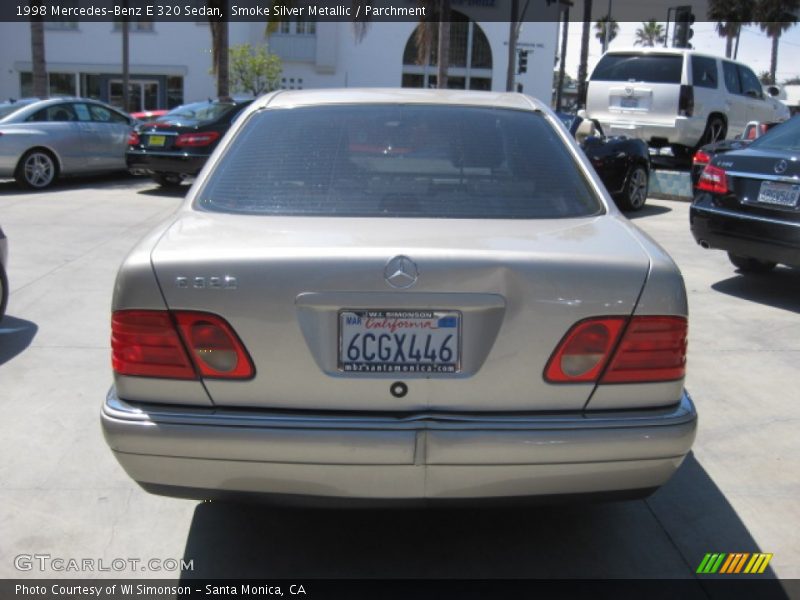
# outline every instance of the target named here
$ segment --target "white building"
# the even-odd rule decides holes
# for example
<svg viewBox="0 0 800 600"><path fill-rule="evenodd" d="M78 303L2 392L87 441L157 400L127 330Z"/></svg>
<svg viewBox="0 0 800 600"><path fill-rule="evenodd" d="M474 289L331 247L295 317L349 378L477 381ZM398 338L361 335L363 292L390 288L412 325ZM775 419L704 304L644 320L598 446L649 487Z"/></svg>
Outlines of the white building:
<svg viewBox="0 0 800 600"><path fill-rule="evenodd" d="M279 23L278 30L267 38L265 22L230 22L229 44L266 44L283 59L282 85L287 88L404 86L408 87L435 86L436 65L416 65L415 22L371 22L359 37L353 24L348 22L287 21ZM211 74L211 36L207 22L132 22L129 48L132 103L139 110L169 107L215 95L215 79ZM96 98L119 105L122 97L121 36L117 22L60 22L45 24L45 50L51 95L77 95ZM505 90L508 59L509 23L490 20L506 9L505 2L453 0L449 88ZM550 98L558 32L558 8L552 5L552 22L524 22L518 40L518 48L527 52L527 72L516 76L524 92L545 99ZM0 27L0 99L32 95L30 27L28 23L1 22Z"/></svg>

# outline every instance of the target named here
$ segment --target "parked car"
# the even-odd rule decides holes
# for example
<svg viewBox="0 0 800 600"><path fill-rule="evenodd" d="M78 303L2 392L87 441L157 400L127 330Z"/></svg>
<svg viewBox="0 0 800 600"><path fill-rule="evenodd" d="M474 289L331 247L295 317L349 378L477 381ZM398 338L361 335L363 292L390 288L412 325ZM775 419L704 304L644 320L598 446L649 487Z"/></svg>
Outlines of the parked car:
<svg viewBox="0 0 800 600"><path fill-rule="evenodd" d="M693 187L696 188L701 174L706 165L716 156L722 154L735 150L746 148L753 141L780 123L762 123L755 121L748 123L743 133L734 139L717 142L703 146L693 156L692 163L691 176Z"/></svg>
<svg viewBox="0 0 800 600"><path fill-rule="evenodd" d="M15 177L20 186L36 189L43 189L49 186L60 176L105 172L125 169L125 153L128 137L133 121L131 117L105 104L92 100L77 98L55 98L28 102L0 118L0 177Z"/></svg>
<svg viewBox="0 0 800 600"><path fill-rule="evenodd" d="M795 117L755 140L746 148L715 157L704 169L697 186L697 192L690 210L690 223L693 236L702 247L727 251L731 261L742 273L770 271L779 263L800 268L800 117Z"/></svg>
<svg viewBox="0 0 800 600"><path fill-rule="evenodd" d="M219 101L210 100L180 106L152 122L138 126L131 136L127 153L127 165L135 173L148 172L160 186L179 186L186 177L197 175L235 118L253 100L237 101Z"/></svg>
<svg viewBox="0 0 800 600"><path fill-rule="evenodd" d="M671 146L675 156L691 155L697 147L741 134L749 121L772 122L789 119L789 110L782 102L764 93L759 79L749 67L741 63L691 50L668 48L629 49L607 52L599 61L590 78L587 96L587 116L598 120L608 134L625 134L642 139L654 147Z"/></svg>
<svg viewBox="0 0 800 600"><path fill-rule="evenodd" d="M600 123L580 116L557 112L558 116L579 144L606 187L621 209L629 211L638 211L644 206L648 191L650 171L650 159L648 146L641 140L624 136L606 138Z"/></svg>
<svg viewBox="0 0 800 600"><path fill-rule="evenodd" d="M5 314L9 293L9 284L7 274L8 245L6 236L0 226L0 321Z"/></svg>
<svg viewBox="0 0 800 600"><path fill-rule="evenodd" d="M158 110L151 110L135 112L131 113L131 117L135 119L140 123L144 123L154 121L170 112L166 109L160 109Z"/></svg>
<svg viewBox="0 0 800 600"><path fill-rule="evenodd" d="M524 95L456 90L347 89L278 92L261 97L239 118L189 192L180 211L145 237L122 264L115 284L111 319L114 382L101 411L106 440L127 473L150 492L204 499L245 492L295 497L425 500L585 493L639 495L663 485L688 453L695 434L696 412L684 386L688 304L680 272L666 252L619 213L586 159L547 106Z"/></svg>

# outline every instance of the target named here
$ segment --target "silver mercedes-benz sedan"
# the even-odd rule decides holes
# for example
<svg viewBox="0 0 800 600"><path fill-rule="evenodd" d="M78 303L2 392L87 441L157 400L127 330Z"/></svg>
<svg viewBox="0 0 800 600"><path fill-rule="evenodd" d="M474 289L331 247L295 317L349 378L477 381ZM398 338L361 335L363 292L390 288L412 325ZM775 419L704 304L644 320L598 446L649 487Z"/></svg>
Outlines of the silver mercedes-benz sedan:
<svg viewBox="0 0 800 600"><path fill-rule="evenodd" d="M134 119L108 105L92 100L76 98L54 98L45 100L29 100L0 104L0 177L14 177L21 186L36 189L43 189L51 185L59 176L101 172L127 169L125 154Z"/></svg>
<svg viewBox="0 0 800 600"><path fill-rule="evenodd" d="M112 300L112 354L114 382L101 412L105 438L125 471L148 492L208 499L247 492L287 499L423 501L586 494L635 496L649 493L667 481L690 450L696 431L696 411L684 388L688 305L681 274L666 252L621 215L569 133L546 105L521 94L461 91L352 89L278 92L259 98L243 113L211 157L176 214L144 238L120 266Z"/></svg>

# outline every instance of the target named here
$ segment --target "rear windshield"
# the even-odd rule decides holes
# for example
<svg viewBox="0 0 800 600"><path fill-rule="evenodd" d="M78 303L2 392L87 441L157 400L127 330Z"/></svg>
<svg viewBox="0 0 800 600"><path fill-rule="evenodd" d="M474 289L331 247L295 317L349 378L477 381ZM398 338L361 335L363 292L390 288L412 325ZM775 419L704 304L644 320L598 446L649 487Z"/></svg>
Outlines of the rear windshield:
<svg viewBox="0 0 800 600"><path fill-rule="evenodd" d="M291 216L404 217L421 218L558 218L588 216L603 211L552 125L539 113L490 108L418 105L335 105L327 106L261 110L250 117L212 173L200 193L198 204L212 211Z"/></svg>
<svg viewBox="0 0 800 600"><path fill-rule="evenodd" d="M192 121L201 124L215 121L236 107L237 105L227 103L209 102L200 102L181 106L174 109L165 115L157 119L157 121L167 121L171 122L180 121Z"/></svg>
<svg viewBox="0 0 800 600"><path fill-rule="evenodd" d="M30 104L29 102L17 102L13 103L4 103L0 104L0 120L8 116Z"/></svg>
<svg viewBox="0 0 800 600"><path fill-rule="evenodd" d="M657 55L634 53L628 54L606 54L598 63L591 77L592 81L623 81L657 83L671 83L680 84L683 59L682 55Z"/></svg>
<svg viewBox="0 0 800 600"><path fill-rule="evenodd" d="M777 126L772 128L766 133L751 143L750 148L756 148L760 150L773 150L790 152L795 153L800 152L800 116L794 116L792 119Z"/></svg>

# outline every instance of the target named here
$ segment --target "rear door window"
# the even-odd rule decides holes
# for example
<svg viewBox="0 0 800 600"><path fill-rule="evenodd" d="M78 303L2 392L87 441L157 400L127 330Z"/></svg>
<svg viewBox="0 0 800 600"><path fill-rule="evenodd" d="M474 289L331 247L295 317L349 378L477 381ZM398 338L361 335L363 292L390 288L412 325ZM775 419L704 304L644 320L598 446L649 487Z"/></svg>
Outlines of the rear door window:
<svg viewBox="0 0 800 600"><path fill-rule="evenodd" d="M709 57L697 56L692 56L692 82L694 86L716 89L718 86L717 60Z"/></svg>
<svg viewBox="0 0 800 600"><path fill-rule="evenodd" d="M723 72L726 88L728 92L736 94L742 94L742 89L739 77L739 72L735 63L732 63L727 61L723 61Z"/></svg>
<svg viewBox="0 0 800 600"><path fill-rule="evenodd" d="M591 81L610 81L660 83L668 83L681 84L683 58L682 55L657 55L633 53L607 54L600 60L591 77Z"/></svg>
<svg viewBox="0 0 800 600"><path fill-rule="evenodd" d="M29 121L44 122L65 122L78 120L72 104L67 103L50 106L42 109L28 118Z"/></svg>
<svg viewBox="0 0 800 600"><path fill-rule="evenodd" d="M534 112L475 107L423 105L332 105L312 107L266 109L252 114L210 175L199 195L198 206L213 211L291 216L399 217L422 218L562 218L600 214L603 209L560 137L543 115Z"/></svg>

